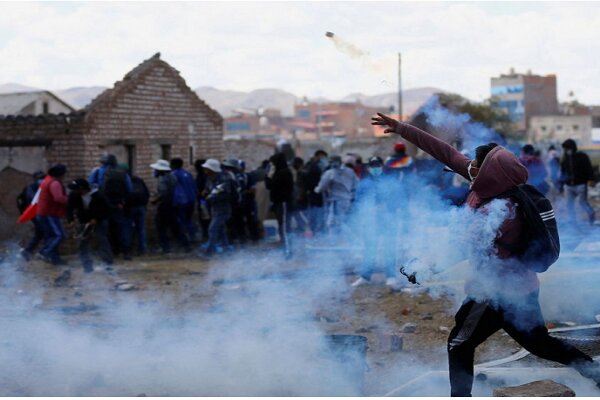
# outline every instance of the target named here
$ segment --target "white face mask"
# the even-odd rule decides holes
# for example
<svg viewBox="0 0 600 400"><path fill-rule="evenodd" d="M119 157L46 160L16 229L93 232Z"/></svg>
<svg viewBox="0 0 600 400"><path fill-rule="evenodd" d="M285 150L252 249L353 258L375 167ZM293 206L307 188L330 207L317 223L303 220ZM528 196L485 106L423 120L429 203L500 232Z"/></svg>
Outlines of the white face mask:
<svg viewBox="0 0 600 400"><path fill-rule="evenodd" d="M471 171L472 171L473 168L477 168L478 170L478 167L473 167L472 165L472 161L468 164L467 171L470 181L469 187L471 188L477 176L473 176Z"/></svg>

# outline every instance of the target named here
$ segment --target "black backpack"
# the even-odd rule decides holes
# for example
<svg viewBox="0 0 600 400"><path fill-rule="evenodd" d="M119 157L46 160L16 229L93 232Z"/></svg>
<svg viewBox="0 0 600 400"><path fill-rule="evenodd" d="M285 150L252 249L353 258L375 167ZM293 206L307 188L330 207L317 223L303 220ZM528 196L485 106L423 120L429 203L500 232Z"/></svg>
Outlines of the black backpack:
<svg viewBox="0 0 600 400"><path fill-rule="evenodd" d="M128 205L132 207L147 206L149 199L149 193L147 188L144 182L141 178L135 176L131 177L132 189L128 196Z"/></svg>
<svg viewBox="0 0 600 400"><path fill-rule="evenodd" d="M523 214L524 220L524 227L519 246L512 250L519 261L535 272L544 272L559 258L560 250L559 234L554 212L551 202L533 186L528 184L523 184L497 197L514 199Z"/></svg>
<svg viewBox="0 0 600 400"><path fill-rule="evenodd" d="M124 205L127 199L128 192L127 189L127 172L119 168L109 168L105 173L102 185L101 184L100 190L105 196L111 206Z"/></svg>

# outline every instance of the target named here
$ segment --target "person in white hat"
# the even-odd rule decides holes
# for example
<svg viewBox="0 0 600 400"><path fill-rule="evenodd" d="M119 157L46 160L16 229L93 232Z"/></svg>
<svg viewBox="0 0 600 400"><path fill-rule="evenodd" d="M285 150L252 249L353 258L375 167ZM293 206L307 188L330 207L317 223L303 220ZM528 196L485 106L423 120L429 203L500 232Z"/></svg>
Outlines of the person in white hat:
<svg viewBox="0 0 600 400"><path fill-rule="evenodd" d="M226 223L231 218L232 208L232 197L234 189L234 182L229 173L224 173L218 160L214 159L208 159L202 166L205 172L207 179L205 188L202 195L207 201L211 215L211 221L208 230L208 240L200 249L198 253L199 257L204 257L223 252L229 245L226 229Z"/></svg>
<svg viewBox="0 0 600 400"><path fill-rule="evenodd" d="M177 178L171 174L170 162L166 160L160 159L149 166L154 170L154 176L158 179L157 184L157 191L150 202L157 205L155 221L158 232L161 249L164 254L170 253L170 244L167 232L172 228L173 222L176 218L172 203L173 194L177 183Z"/></svg>

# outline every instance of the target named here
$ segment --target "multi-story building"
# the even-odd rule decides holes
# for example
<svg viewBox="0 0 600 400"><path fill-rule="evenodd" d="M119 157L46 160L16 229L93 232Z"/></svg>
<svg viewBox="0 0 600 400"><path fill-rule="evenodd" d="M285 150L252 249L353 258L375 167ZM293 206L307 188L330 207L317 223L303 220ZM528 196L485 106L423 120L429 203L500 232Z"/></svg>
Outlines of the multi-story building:
<svg viewBox="0 0 600 400"><path fill-rule="evenodd" d="M387 110L364 105L359 102L342 102L326 103L308 102L306 99L299 104L296 104L294 117L288 124L288 128L296 133L296 137L309 136L317 138L336 137L348 139L369 138L374 136L373 130L371 124L371 117L378 112L387 112Z"/></svg>
<svg viewBox="0 0 600 400"><path fill-rule="evenodd" d="M546 76L534 75L529 72L526 74L515 73L514 69L511 69L509 74L501 74L500 77L491 78L491 94L494 106L505 111L515 124L518 130L524 133L529 127L529 121L531 117L543 115L557 115L559 111L557 96L557 84L556 75L551 74Z"/></svg>
<svg viewBox="0 0 600 400"><path fill-rule="evenodd" d="M533 143L544 142L552 142L561 143L565 140L570 138L575 140L580 145L590 145L592 142L592 115L549 115L547 116L537 116L531 117L527 137L528 141Z"/></svg>

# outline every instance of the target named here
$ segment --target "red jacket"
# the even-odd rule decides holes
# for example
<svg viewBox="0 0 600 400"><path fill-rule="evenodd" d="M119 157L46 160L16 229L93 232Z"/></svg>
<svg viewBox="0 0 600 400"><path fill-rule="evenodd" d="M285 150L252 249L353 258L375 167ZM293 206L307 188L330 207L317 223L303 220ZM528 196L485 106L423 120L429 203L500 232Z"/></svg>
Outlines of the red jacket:
<svg viewBox="0 0 600 400"><path fill-rule="evenodd" d="M38 202L38 208L37 215L41 216L64 217L68 200L63 183L55 178L50 177L50 178L43 181L40 186L40 194Z"/></svg>
<svg viewBox="0 0 600 400"><path fill-rule="evenodd" d="M468 206L477 209L480 213L485 213L485 203L510 189L527 182L528 176L527 170L515 155L502 147L498 146L489 152L480 168L477 176L473 183L466 202ZM495 242L495 253L497 258L501 260L499 267L493 274L501 277L504 284L502 288L497 288L498 292L529 293L539 288L539 282L536 273L511 259L512 254L508 249L518 241L522 230L523 216L519 211L506 219L500 226ZM401 136L469 180L467 169L471 160L450 145L424 131L407 124L401 124L397 131ZM478 290L477 276L467 282L466 289L467 293ZM511 202L508 207L515 210L515 205Z"/></svg>

